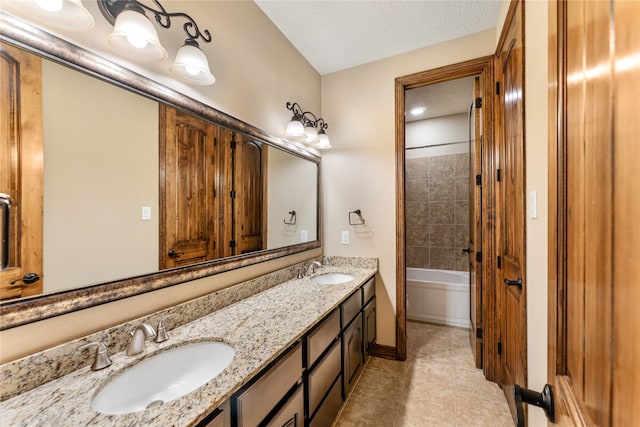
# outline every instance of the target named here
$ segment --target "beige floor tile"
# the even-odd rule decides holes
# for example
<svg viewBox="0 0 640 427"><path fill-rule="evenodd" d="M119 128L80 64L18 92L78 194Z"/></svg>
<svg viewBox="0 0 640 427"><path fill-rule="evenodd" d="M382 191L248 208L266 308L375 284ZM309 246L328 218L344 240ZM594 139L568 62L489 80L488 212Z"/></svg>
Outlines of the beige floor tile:
<svg viewBox="0 0 640 427"><path fill-rule="evenodd" d="M373 357L369 361L366 368L369 369L385 372L391 374L398 375L403 377L406 376L408 371L411 366L410 362L404 361L399 361Z"/></svg>
<svg viewBox="0 0 640 427"><path fill-rule="evenodd" d="M453 366L459 368L475 369L475 360L472 351L470 347L458 347L451 350L451 358L450 360Z"/></svg>
<svg viewBox="0 0 640 427"><path fill-rule="evenodd" d="M455 400L456 410L456 423L458 427L513 427L514 423L506 403L499 403L468 396L456 396Z"/></svg>
<svg viewBox="0 0 640 427"><path fill-rule="evenodd" d="M446 396L435 395L428 398L416 399L408 399L400 405L395 424L396 427L425 427L429 426L440 427L455 427L455 409L454 400L452 395Z"/></svg>
<svg viewBox="0 0 640 427"><path fill-rule="evenodd" d="M407 361L403 362L374 358L369 360L361 377L335 425L339 427L412 427L489 426L493 427L512 426L513 424L502 390L495 384L485 380L481 370L475 369L473 354L470 347L467 330L409 321L407 325L408 344Z"/></svg>
<svg viewBox="0 0 640 427"><path fill-rule="evenodd" d="M383 399L375 399L356 395L352 395L347 403L334 427L370 427L393 426L398 410L398 403L389 403L389 400L384 399L385 395L380 396Z"/></svg>
<svg viewBox="0 0 640 427"><path fill-rule="evenodd" d="M461 395L479 398L486 400L490 400L499 403L506 403L502 389L495 383L486 380L481 370L473 369L457 368L454 373L454 384L456 396Z"/></svg>
<svg viewBox="0 0 640 427"><path fill-rule="evenodd" d="M365 369L353 391L353 395L375 399L379 399L383 397L388 401L397 404L403 395L406 380L404 376L392 373L370 369Z"/></svg>

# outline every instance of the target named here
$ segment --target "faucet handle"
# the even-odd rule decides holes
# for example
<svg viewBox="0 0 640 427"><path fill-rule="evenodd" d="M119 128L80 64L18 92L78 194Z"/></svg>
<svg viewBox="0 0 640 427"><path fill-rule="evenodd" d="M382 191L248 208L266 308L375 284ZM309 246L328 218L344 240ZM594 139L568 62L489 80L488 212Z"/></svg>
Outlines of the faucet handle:
<svg viewBox="0 0 640 427"><path fill-rule="evenodd" d="M101 342L90 342L79 347L77 350L81 351L89 347L97 347L95 358L93 363L91 366L91 370L95 371L103 369L111 365L112 362L107 353L107 350L105 344Z"/></svg>
<svg viewBox="0 0 640 427"><path fill-rule="evenodd" d="M168 318L173 317L176 315L174 314L168 314L160 319L158 323L155 341L156 343L160 343L165 341L169 339L169 337L166 331L166 329L164 325L164 321Z"/></svg>

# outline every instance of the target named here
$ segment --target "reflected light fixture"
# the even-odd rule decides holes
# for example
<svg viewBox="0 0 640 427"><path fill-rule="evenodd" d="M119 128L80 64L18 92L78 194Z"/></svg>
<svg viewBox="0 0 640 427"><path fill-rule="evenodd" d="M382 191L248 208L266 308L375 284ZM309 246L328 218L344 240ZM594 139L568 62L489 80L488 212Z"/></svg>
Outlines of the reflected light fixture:
<svg viewBox="0 0 640 427"><path fill-rule="evenodd" d="M40 22L54 26L58 28L73 31L87 31L93 28L95 23L94 18L84 6L80 0L8 0L8 4L14 9L20 12L28 17Z"/></svg>
<svg viewBox="0 0 640 427"><path fill-rule="evenodd" d="M113 31L107 38L108 43L112 49L131 58L144 61L161 61L167 57L167 52L161 44L154 26L147 14L152 16L157 24L166 29L171 27L171 19L180 18L185 20L183 27L186 37L184 44L178 51L175 60L169 69L172 74L186 82L201 85L209 85L215 83L215 78L210 70L207 58L196 40L200 39L206 43L210 43L212 39L210 32L206 29L201 32L195 20L186 13L178 12L168 12L157 0L153 0L155 8L146 5L136 0L98 0L98 6L104 16L114 27Z"/></svg>
<svg viewBox="0 0 640 427"><path fill-rule="evenodd" d="M303 110L298 103L287 102L286 108L293 113L292 117L286 128L285 137L303 142L318 149L328 149L332 147L328 136L325 131L329 126L323 118L317 118L313 113Z"/></svg>
<svg viewBox="0 0 640 427"><path fill-rule="evenodd" d="M410 113L415 116L423 114L426 110L426 107L415 107L410 110Z"/></svg>

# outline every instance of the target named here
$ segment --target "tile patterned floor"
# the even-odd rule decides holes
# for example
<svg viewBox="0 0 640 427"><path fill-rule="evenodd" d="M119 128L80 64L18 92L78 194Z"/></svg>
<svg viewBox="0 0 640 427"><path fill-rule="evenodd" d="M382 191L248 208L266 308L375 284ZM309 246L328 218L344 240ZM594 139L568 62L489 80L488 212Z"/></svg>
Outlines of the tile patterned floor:
<svg viewBox="0 0 640 427"><path fill-rule="evenodd" d="M478 426L497 427L514 425L501 389L494 383L485 380L481 370L475 368L468 338L468 331L456 328L415 322L407 322L408 356L404 362L375 358L370 359L353 392L334 425L338 427L465 427Z"/></svg>

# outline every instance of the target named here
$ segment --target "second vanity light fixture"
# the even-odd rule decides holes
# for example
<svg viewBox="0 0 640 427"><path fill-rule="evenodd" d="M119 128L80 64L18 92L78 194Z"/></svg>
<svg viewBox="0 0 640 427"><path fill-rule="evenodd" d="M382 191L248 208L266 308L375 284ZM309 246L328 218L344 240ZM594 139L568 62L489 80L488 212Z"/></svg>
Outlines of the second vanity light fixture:
<svg viewBox="0 0 640 427"><path fill-rule="evenodd" d="M303 110L298 103L287 102L286 108L292 112L293 116L286 128L285 137L296 140L302 141L318 149L327 149L332 148L329 138L325 131L329 127L323 118L318 118L312 113Z"/></svg>
<svg viewBox="0 0 640 427"><path fill-rule="evenodd" d="M152 15L156 23L163 28L170 29L173 19L182 18L185 22L183 27L186 37L184 44L178 51L175 59L169 69L172 74L186 82L199 85L212 85L216 80L210 70L207 58L199 46L198 39L209 44L212 40L211 33L206 29L202 32L193 18L186 13L178 12L167 12L158 0L153 0L153 8L136 0L97 0L98 7L105 19L114 26L112 33L107 36L107 42L112 49L129 58L139 61L161 61L167 58L168 54L160 42L154 26L146 14ZM78 31L90 31L94 25L94 19L91 14L82 4L81 0L8 0L10 5L33 19L67 30Z"/></svg>

